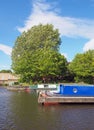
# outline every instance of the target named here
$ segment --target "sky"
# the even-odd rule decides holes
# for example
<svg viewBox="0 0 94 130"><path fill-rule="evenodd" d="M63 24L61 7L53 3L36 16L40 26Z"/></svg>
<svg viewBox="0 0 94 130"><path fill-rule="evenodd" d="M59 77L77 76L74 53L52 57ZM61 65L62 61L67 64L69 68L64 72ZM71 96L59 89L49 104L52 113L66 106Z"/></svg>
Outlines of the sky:
<svg viewBox="0 0 94 130"><path fill-rule="evenodd" d="M23 31L28 31L32 26L41 24L45 25L46 24L52 24L54 25L54 29L58 29L59 31L62 42L60 46L60 48L59 52L64 55L67 59L68 61L72 61L77 53L83 53L89 50L90 49L94 49L94 0L0 0L0 70L5 69L11 69L12 60L11 59L11 55L12 49L18 36L20 36Z"/></svg>

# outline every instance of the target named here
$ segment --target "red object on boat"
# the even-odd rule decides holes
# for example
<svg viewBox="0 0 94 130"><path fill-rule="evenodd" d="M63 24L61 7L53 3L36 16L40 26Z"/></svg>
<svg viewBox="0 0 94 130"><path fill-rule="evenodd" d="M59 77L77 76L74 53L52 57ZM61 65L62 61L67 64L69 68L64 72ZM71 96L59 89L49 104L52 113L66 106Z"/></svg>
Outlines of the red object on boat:
<svg viewBox="0 0 94 130"><path fill-rule="evenodd" d="M31 92L30 88L26 87L28 88L25 88L25 92Z"/></svg>

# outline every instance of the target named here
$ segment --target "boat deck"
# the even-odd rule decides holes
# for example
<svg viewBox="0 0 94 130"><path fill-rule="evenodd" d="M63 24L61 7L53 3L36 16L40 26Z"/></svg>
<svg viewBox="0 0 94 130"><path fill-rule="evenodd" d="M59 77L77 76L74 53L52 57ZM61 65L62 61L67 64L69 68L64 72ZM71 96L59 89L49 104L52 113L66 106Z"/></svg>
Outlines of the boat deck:
<svg viewBox="0 0 94 130"><path fill-rule="evenodd" d="M59 97L54 96L50 97L51 96L39 96L38 101L38 103L94 103L94 97L77 97L75 96L76 97L68 96L57 96Z"/></svg>

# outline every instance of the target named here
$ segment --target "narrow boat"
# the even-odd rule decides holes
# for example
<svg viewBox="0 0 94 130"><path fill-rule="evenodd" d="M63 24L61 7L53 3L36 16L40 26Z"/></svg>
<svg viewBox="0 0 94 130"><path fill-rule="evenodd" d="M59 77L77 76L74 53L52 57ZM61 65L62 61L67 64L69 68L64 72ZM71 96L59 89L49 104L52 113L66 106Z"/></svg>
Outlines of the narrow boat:
<svg viewBox="0 0 94 130"><path fill-rule="evenodd" d="M57 87L59 87L59 89L57 89L57 93L55 89L55 91L50 91L48 90L44 91L45 95L39 96L38 101L39 103L46 104L52 104L50 103L54 104L57 103L55 104L60 103L94 103L94 85L65 85L61 84Z"/></svg>

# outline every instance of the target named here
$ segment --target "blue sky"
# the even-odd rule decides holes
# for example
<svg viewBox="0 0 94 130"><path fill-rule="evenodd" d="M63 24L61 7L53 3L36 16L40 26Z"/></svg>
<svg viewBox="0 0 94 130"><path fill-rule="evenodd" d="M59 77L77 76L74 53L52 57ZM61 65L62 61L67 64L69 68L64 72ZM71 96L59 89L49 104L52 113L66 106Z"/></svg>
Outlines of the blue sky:
<svg viewBox="0 0 94 130"><path fill-rule="evenodd" d="M54 28L56 28L59 30L62 41L62 43L60 47L60 53L66 56L67 60L70 61L74 58L77 53L82 53L90 49L94 49L94 0L14 0L16 1L10 0L0 0L0 70L5 69L10 69L11 67L11 54L16 38L24 31L26 31L32 27L32 26L40 24L40 23L45 24L49 23L54 25Z"/></svg>

